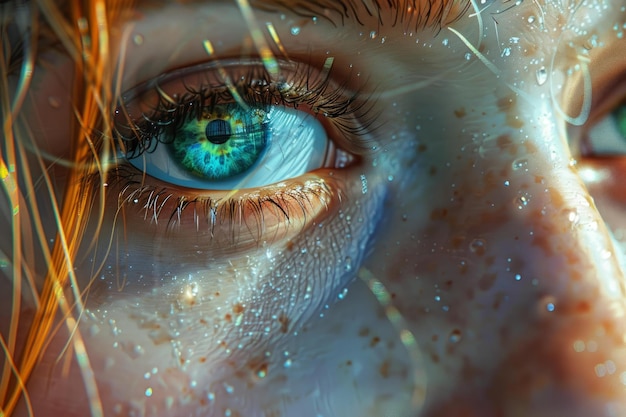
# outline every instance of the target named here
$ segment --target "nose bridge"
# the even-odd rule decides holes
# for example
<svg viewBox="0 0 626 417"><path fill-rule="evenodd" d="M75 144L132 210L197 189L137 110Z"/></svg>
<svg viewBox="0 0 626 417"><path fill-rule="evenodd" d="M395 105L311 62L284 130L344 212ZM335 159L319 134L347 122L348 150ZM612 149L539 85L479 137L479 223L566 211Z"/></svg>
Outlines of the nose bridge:
<svg viewBox="0 0 626 417"><path fill-rule="evenodd" d="M525 123L524 129L485 139L472 161L473 168L456 186L464 197L463 203L448 206L445 218L436 216L427 234L435 236L442 221L448 222L448 250L464 258L465 266L450 281L451 271L445 266L436 266L431 272L419 267L417 272L431 278L438 289L457 287L438 299L449 297L448 309L440 313L441 306L436 306L441 321L451 334L458 331L469 337L463 347L460 343L433 344L425 349L448 354L452 361L464 363L454 378L455 390L463 391L459 384L477 384L479 391L490 398L496 408L509 412L522 410L522 415L570 415L624 415L626 387L624 305L624 270L610 234L577 172L562 134L559 120L545 102L522 102L513 110ZM455 237L464 237L458 250L454 249ZM451 256L445 255L437 262L449 264Z"/></svg>

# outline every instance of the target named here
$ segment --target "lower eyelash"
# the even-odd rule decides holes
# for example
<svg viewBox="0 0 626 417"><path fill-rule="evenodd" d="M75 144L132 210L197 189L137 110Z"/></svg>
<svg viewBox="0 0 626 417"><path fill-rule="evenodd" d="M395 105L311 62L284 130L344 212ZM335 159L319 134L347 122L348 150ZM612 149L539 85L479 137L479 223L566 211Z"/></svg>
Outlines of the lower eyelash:
<svg viewBox="0 0 626 417"><path fill-rule="evenodd" d="M258 240L271 240L271 236L266 236L266 229L271 228L267 216L273 216L272 227L283 224L285 229L296 224L307 224L309 219L320 205L327 210L333 193L325 181L282 188L268 194L252 193L237 197L218 199L209 196L193 197L178 195L164 187L145 184L136 177L141 177L130 167L118 166L110 176L112 180L109 187L116 184L120 187L117 197L118 211L129 206L140 207L144 220L156 225L166 219L166 230L177 231L187 222L193 221L197 232L208 231L212 239L219 235L218 230L226 226L232 243L236 243L238 231L244 226ZM187 216L190 209L193 213L192 217Z"/></svg>

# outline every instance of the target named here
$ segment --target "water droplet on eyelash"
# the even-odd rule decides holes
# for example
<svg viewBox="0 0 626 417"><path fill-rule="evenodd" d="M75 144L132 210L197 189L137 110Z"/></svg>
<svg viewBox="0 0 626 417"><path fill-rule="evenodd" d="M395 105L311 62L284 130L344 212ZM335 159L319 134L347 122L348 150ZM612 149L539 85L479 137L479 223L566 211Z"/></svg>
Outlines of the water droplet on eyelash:
<svg viewBox="0 0 626 417"><path fill-rule="evenodd" d="M290 30L290 33L295 36L299 35L301 30L300 27L296 26L292 26Z"/></svg>
<svg viewBox="0 0 626 417"><path fill-rule="evenodd" d="M377 36L377 32L375 31L371 31L369 35L370 39L375 39Z"/></svg>
<svg viewBox="0 0 626 417"><path fill-rule="evenodd" d="M547 80L547 71L545 67L543 66L541 66L536 72L536 78L538 85L543 85Z"/></svg>
<svg viewBox="0 0 626 417"><path fill-rule="evenodd" d="M143 35L137 34L133 37L133 41L135 45L139 46L143 44L144 40L144 39Z"/></svg>
<svg viewBox="0 0 626 417"><path fill-rule="evenodd" d="M48 102L51 107L57 109L61 106L60 102L58 98L53 96L49 96L48 98Z"/></svg>

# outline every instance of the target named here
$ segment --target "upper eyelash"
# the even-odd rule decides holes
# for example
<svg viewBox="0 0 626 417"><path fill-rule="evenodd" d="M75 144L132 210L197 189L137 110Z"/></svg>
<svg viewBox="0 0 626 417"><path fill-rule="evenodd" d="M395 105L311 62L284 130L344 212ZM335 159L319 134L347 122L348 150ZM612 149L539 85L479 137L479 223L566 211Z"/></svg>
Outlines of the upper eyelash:
<svg viewBox="0 0 626 417"><path fill-rule="evenodd" d="M226 75L231 79L240 78L232 86L247 105L265 106L274 105L282 105L297 108L301 105L309 106L311 111L326 118L341 134L346 141L348 150L362 153L372 148L367 137L375 128L375 121L378 115L373 112L374 106L372 95L365 95L361 90L349 91L349 77L340 84L335 84L331 77L332 70L318 74L298 63L291 74L282 81L273 81L260 62L246 64L248 70L243 78L236 68ZM152 152L161 140L157 139L166 129L178 127L191 117L199 117L204 109L214 105L235 101L228 85L216 87L207 85L196 87L186 85L182 95L174 97L167 96L157 85L153 87L158 96L158 102L148 114L142 114L139 122L127 117L129 125L122 128L133 133L127 136L115 125L116 136L121 139L126 158L130 159L135 158L146 152Z"/></svg>

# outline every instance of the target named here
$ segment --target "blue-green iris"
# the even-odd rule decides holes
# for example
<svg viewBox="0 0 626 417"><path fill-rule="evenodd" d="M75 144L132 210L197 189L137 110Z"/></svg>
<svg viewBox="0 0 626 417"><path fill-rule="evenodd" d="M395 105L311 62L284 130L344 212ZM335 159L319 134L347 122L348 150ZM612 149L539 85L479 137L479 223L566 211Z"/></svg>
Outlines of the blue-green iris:
<svg viewBox="0 0 626 417"><path fill-rule="evenodd" d="M169 146L173 158L182 168L196 176L210 180L224 180L244 172L252 167L266 148L268 132L266 120L266 113L263 109L252 107L246 109L235 103L216 105L206 109L201 118L190 118L176 130L174 140Z"/></svg>

